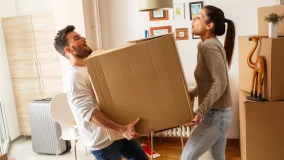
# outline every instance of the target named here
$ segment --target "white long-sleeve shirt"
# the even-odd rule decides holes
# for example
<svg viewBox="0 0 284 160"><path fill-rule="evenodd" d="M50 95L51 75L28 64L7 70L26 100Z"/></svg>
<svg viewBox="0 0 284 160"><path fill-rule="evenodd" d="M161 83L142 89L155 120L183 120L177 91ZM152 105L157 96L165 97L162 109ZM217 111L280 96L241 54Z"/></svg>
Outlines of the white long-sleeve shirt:
<svg viewBox="0 0 284 160"><path fill-rule="evenodd" d="M68 70L64 78L64 88L67 94L68 101L76 122L82 142L91 150L99 150L107 147L112 144L107 134L106 129L99 127L89 121L95 108L99 109L97 102L94 95L95 95L93 90L91 81L86 67L71 66Z"/></svg>

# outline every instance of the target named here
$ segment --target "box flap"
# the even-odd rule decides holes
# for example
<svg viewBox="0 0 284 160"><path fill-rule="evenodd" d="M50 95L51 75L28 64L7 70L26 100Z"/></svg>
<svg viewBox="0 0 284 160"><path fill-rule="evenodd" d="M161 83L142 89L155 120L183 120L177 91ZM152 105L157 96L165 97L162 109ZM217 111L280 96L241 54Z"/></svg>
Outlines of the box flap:
<svg viewBox="0 0 284 160"><path fill-rule="evenodd" d="M130 43L128 44L126 44L120 47L115 48L107 50L101 50L95 51L89 56L83 61L85 61L93 57L99 56L110 52L121 50L128 47L134 45Z"/></svg>
<svg viewBox="0 0 284 160"><path fill-rule="evenodd" d="M164 36L173 35L173 33L169 33L167 34L156 36L151 37L147 38L138 39L138 40L129 41L126 43L138 43L151 40L154 39L159 38Z"/></svg>

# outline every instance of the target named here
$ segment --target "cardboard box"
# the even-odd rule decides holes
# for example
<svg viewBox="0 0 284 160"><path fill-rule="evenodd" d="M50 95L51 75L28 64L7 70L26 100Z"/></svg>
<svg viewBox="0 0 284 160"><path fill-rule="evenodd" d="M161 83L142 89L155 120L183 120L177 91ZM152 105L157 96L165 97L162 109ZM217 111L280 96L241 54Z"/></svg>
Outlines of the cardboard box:
<svg viewBox="0 0 284 160"><path fill-rule="evenodd" d="M255 62L258 55L264 56L266 61L266 67L264 79L264 83L263 96L265 100L273 101L284 100L284 82L283 84L284 76L283 72L284 66L284 38L275 38L271 39L263 36L260 40L258 47L255 52L251 61ZM247 62L247 58L251 50L255 44L254 42L248 40L249 36L245 36L243 37L239 37L239 88L248 92L252 91L251 90L251 85L252 81L253 69L249 68Z"/></svg>
<svg viewBox="0 0 284 160"><path fill-rule="evenodd" d="M269 101L261 102L250 101L245 98L250 94L242 90L239 90L239 105L240 127L240 138L241 154L242 160L284 160L284 132L283 123L284 105L284 101L280 101L270 102Z"/></svg>
<svg viewBox="0 0 284 160"><path fill-rule="evenodd" d="M8 154L1 155L0 153L0 160L8 160L7 155Z"/></svg>
<svg viewBox="0 0 284 160"><path fill-rule="evenodd" d="M268 22L264 20L266 16L267 16L271 13L276 13L280 15L280 16L284 16L284 5L277 5L273 6L265 7L258 8L258 35L264 36L268 36ZM279 29L278 36L284 36L284 22L280 22L279 25Z"/></svg>
<svg viewBox="0 0 284 160"><path fill-rule="evenodd" d="M96 94L102 112L112 120L117 123L125 125L135 120L139 117L141 119L136 128L139 133L144 134L154 131L158 131L175 127L188 123L192 120L193 114L190 98L189 99L187 86L176 46L176 43L172 33L163 36L139 40L131 42L125 46L100 53L92 55L85 60Z"/></svg>

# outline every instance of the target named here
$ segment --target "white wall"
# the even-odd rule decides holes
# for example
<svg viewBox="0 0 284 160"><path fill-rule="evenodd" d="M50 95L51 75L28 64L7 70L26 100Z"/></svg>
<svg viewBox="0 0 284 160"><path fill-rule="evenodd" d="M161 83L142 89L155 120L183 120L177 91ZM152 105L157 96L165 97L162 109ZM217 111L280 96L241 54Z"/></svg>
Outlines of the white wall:
<svg viewBox="0 0 284 160"><path fill-rule="evenodd" d="M13 140L19 136L20 134L19 126L17 116L16 108L13 91L12 86L11 77L10 75L6 49L5 42L2 25L2 20L0 23L0 78L0 99L2 99L3 103L3 107L7 122L9 135L10 135L11 140ZM16 7L15 0L0 0L0 18L14 16L16 15Z"/></svg>
<svg viewBox="0 0 284 160"><path fill-rule="evenodd" d="M52 7L51 2L50 0L16 0L17 14L18 15L27 15L39 13L50 12L52 11Z"/></svg>
<svg viewBox="0 0 284 160"><path fill-rule="evenodd" d="M75 31L79 33L83 36L85 36L85 29L83 11L82 0L51 0L56 27L56 30L60 30L67 26L68 25L73 25L76 27ZM64 76L68 67L70 64L68 60L62 56L61 56L60 60L61 66L62 76Z"/></svg>
<svg viewBox="0 0 284 160"><path fill-rule="evenodd" d="M186 20L173 20L154 22L149 22L148 12L138 12L138 0L121 0L117 1L109 0L101 0L100 3L101 27L102 28L103 48L107 49L125 44L127 41L142 38L144 34L144 30L149 30L150 27L155 26L171 25L174 29L188 27L190 33L191 23L189 19L189 2L193 2L190 0L174 0L174 2L179 2L186 3ZM274 0L205 0L204 5L214 5L220 8L224 11L226 17L234 21L236 25L236 42L233 60L230 72L230 80L234 106L233 104L234 118L231 127L228 133L228 138L239 138L238 92L238 47L237 38L241 35L248 35L257 34L257 8L273 4ZM178 47L187 80L190 85L195 84L193 73L196 65L197 47L196 47L199 40L194 40L189 36L190 39L186 41L178 41ZM224 37L220 37L221 42L224 42Z"/></svg>

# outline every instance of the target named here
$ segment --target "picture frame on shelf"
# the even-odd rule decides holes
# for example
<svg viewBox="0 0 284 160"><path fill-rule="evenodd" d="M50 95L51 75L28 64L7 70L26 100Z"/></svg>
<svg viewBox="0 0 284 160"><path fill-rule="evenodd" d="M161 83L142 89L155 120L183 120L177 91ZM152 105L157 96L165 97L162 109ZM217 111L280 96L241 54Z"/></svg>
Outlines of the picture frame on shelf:
<svg viewBox="0 0 284 160"><path fill-rule="evenodd" d="M169 18L169 11L167 10L159 10L155 11L149 11L149 20L152 21L153 21L168 20Z"/></svg>
<svg viewBox="0 0 284 160"><path fill-rule="evenodd" d="M188 28L176 28L175 32L176 34L176 40L188 40L189 39L188 36Z"/></svg>
<svg viewBox="0 0 284 160"><path fill-rule="evenodd" d="M198 1L200 2L195 2L189 3L189 7L190 19L191 20L197 16L200 12L203 7L203 1Z"/></svg>
<svg viewBox="0 0 284 160"><path fill-rule="evenodd" d="M174 14L173 15L175 20L184 20L185 18L185 3L174 3L174 7L173 10Z"/></svg>
<svg viewBox="0 0 284 160"><path fill-rule="evenodd" d="M172 32L172 26L161 26L157 27L151 27L150 30L150 34L151 38L153 36L158 36L170 33Z"/></svg>

